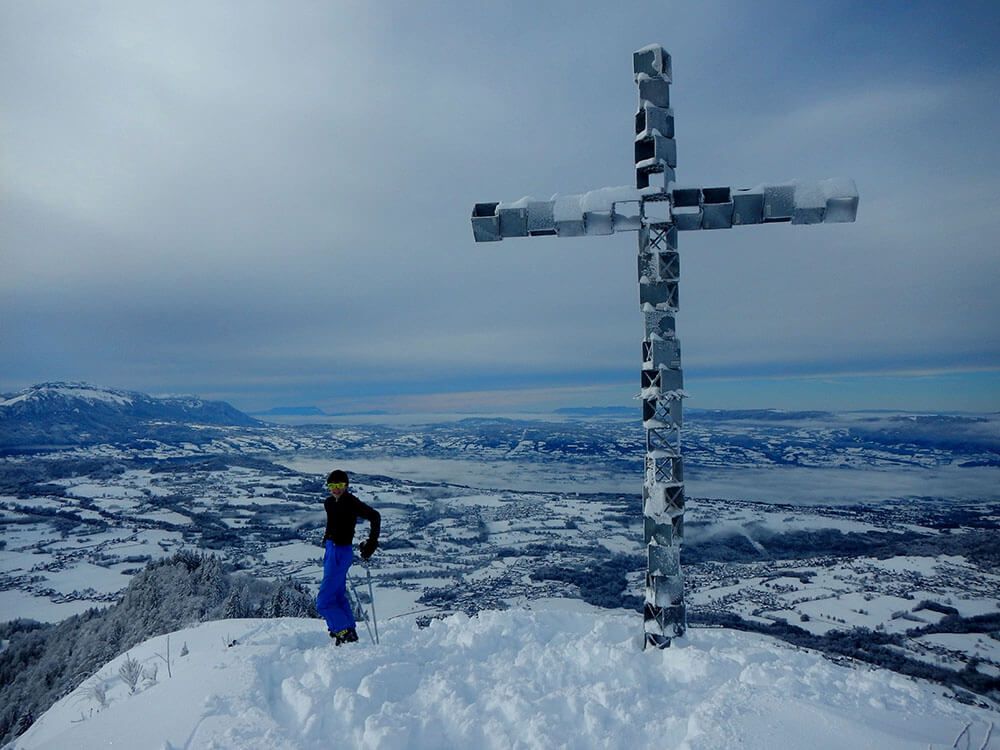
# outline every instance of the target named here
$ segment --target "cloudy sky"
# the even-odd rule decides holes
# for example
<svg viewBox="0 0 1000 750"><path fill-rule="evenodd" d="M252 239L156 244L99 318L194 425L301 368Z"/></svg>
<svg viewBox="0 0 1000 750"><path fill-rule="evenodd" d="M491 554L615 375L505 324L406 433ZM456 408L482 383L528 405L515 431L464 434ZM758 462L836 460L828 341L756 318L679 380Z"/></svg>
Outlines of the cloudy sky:
<svg viewBox="0 0 1000 750"><path fill-rule="evenodd" d="M416 2L41 2L0 2L0 392L47 380L82 380L154 393L183 392L223 398L246 410L311 403L332 410L510 410L632 403L637 386L642 325L635 274L636 235L473 244L469 216L473 202L577 192L632 182L632 50L660 42L673 56L679 184L746 186L795 178L853 177L862 195L857 224L757 227L682 234L681 335L690 407L1000 409L1000 209L1000 64L1000 6L992 2Z"/></svg>

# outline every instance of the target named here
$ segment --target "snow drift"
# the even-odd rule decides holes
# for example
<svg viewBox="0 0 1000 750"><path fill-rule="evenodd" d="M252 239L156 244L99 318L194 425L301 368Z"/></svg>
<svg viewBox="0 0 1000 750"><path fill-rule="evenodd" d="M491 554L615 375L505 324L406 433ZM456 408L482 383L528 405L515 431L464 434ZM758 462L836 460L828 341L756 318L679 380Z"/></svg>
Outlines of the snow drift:
<svg viewBox="0 0 1000 750"><path fill-rule="evenodd" d="M126 656L115 659L43 715L15 744L17 750L112 747L173 749L386 748L743 748L878 749L942 747L1000 748L992 729L994 710L958 703L942 688L880 670L840 664L765 637L725 630L692 630L687 638L664 651L642 651L635 614L571 610L551 605L537 610L484 611L472 619L458 614L422 630L401 619L383 624L381 647L367 642L334 648L319 620L225 620L206 623L171 634L171 678L166 670L167 636L159 636L131 650L130 656L148 669L133 695L117 673Z"/></svg>

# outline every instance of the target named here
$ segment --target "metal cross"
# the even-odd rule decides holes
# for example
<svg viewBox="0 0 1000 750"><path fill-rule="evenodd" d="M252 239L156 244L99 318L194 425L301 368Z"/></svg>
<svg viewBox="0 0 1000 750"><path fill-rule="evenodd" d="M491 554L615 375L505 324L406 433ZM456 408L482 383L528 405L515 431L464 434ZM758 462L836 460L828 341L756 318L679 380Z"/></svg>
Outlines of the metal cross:
<svg viewBox="0 0 1000 750"><path fill-rule="evenodd" d="M735 225L778 223L805 224L855 221L859 197L853 180L827 180L814 183L795 181L746 189L675 187L676 150L673 113L668 96L672 75L670 55L660 46L652 45L633 53L633 71L638 90L638 111L635 116L635 187L605 188L578 195L556 196L547 202L526 198L510 203L477 203L471 217L476 242L497 241L506 237L606 235L619 231L638 231L639 300L646 324L642 346L641 397L646 444L645 473L642 495L647 566L644 612L644 646L663 648L685 633L687 623L680 558L685 503L680 435L684 396L680 346L675 327L679 276L678 231L729 228Z"/></svg>

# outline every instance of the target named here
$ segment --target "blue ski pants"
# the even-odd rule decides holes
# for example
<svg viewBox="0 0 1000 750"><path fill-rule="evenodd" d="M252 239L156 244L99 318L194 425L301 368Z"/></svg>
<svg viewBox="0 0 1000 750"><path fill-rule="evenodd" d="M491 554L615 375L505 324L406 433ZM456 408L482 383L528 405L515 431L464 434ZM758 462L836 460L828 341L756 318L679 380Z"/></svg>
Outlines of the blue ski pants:
<svg viewBox="0 0 1000 750"><path fill-rule="evenodd" d="M326 539L323 566L323 578L316 601L317 611L325 620L330 631L337 631L357 627L347 592L347 574L353 560L353 549L352 545L342 546L335 546L332 541Z"/></svg>

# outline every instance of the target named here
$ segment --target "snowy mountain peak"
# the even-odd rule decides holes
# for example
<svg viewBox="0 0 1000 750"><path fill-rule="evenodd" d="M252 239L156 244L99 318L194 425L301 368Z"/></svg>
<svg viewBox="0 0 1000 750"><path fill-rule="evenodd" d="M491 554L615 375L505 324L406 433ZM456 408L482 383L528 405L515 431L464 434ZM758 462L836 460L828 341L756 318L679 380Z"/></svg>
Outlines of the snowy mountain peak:
<svg viewBox="0 0 1000 750"><path fill-rule="evenodd" d="M0 447L45 447L127 441L150 434L149 424L215 425L220 426L252 426L261 424L225 402L204 400L194 396L174 397L154 397L139 392L123 391L82 382L47 382L32 386L16 394L0 397Z"/></svg>
<svg viewBox="0 0 1000 750"><path fill-rule="evenodd" d="M74 401L79 400L90 404L102 402L122 406L130 405L138 394L116 390L83 382L61 382L57 381L33 385L12 396L0 399L0 408L8 408L20 403L31 402Z"/></svg>
<svg viewBox="0 0 1000 750"><path fill-rule="evenodd" d="M836 664L818 655L761 636L720 629L697 630L665 651L642 651L634 613L580 612L550 605L534 610L484 611L472 619L458 614L422 630L400 619L383 624L381 647L364 641L339 648L332 645L320 621L307 619L225 620L206 623L171 634L154 638L115 659L55 705L15 742L18 750L97 747L260 749L525 747L530 748L809 748L813 750L852 748L996 748L995 712L949 699L945 689L880 670ZM135 680L129 687L127 659Z"/></svg>

